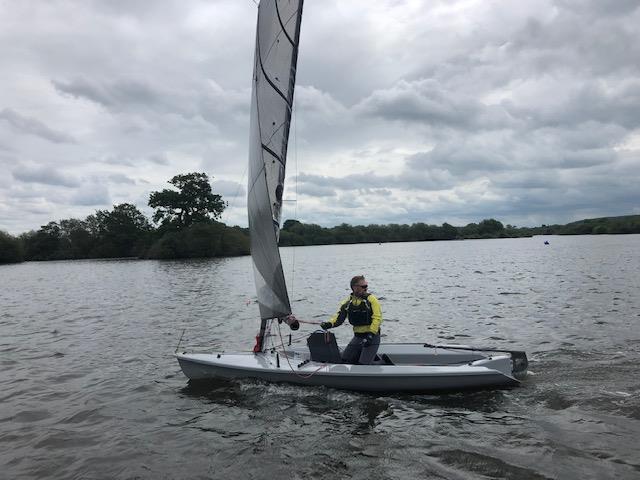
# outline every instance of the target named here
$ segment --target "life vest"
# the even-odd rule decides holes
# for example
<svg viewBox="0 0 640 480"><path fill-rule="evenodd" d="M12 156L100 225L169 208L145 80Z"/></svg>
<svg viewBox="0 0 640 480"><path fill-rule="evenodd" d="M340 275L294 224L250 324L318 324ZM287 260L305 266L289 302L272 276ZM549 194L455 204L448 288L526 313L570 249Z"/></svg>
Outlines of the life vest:
<svg viewBox="0 0 640 480"><path fill-rule="evenodd" d="M361 301L359 305L354 305L352 296L349 300L343 307L346 311L349 323L354 326L364 326L372 324L372 307L368 301L369 293L365 298L361 298Z"/></svg>

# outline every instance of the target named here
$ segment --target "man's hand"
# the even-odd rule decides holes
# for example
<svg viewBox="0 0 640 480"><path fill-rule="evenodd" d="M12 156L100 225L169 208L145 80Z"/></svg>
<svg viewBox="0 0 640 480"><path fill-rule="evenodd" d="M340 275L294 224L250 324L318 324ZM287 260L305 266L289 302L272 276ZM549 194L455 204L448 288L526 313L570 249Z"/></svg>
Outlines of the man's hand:
<svg viewBox="0 0 640 480"><path fill-rule="evenodd" d="M294 314L289 314L288 316L284 318L285 323L286 323L290 326L291 330L298 330L300 326L300 324L298 320L295 316Z"/></svg>
<svg viewBox="0 0 640 480"><path fill-rule="evenodd" d="M320 326L323 330L327 330L333 327L333 324L330 322L322 322L320 325Z"/></svg>
<svg viewBox="0 0 640 480"><path fill-rule="evenodd" d="M367 333L363 338L362 345L363 347L367 347L371 345L373 341L374 336L373 333Z"/></svg>

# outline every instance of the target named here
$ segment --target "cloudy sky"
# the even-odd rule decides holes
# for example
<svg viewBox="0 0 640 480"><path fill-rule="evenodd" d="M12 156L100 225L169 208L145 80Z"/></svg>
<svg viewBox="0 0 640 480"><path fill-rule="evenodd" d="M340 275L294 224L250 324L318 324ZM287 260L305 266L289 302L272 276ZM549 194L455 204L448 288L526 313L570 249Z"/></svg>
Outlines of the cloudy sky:
<svg viewBox="0 0 640 480"><path fill-rule="evenodd" d="M597 216L640 214L640 0L430 1L306 0L303 16L294 120L291 132L284 217L323 225L418 222L464 224L492 217L518 226L560 223ZM257 8L253 0L0 0L0 229L17 234L57 219L79 218L122 202L134 203L146 213L149 192L167 187L166 181L176 174L203 170L213 178L214 189L230 203L224 222L246 226L246 187L251 70Z"/></svg>

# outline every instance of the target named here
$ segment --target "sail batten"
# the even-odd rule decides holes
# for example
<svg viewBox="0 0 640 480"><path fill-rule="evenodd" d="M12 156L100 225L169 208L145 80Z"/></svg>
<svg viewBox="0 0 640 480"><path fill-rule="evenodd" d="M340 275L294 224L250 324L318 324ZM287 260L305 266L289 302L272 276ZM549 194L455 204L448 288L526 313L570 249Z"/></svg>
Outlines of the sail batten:
<svg viewBox="0 0 640 480"><path fill-rule="evenodd" d="M303 0L262 0L258 8L251 109L251 124L248 187L248 207L251 250L258 303L263 321L260 335L264 334L265 320L284 317L292 313L278 247L288 142L292 110L302 6Z"/></svg>

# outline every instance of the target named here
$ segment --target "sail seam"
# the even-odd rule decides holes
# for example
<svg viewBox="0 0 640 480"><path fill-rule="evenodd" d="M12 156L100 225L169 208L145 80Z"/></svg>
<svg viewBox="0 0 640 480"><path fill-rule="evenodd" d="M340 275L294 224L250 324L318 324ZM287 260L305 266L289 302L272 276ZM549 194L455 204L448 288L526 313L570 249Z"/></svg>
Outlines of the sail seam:
<svg viewBox="0 0 640 480"><path fill-rule="evenodd" d="M270 78L267 74L263 66L262 57L260 49L260 45L258 43L258 57L261 71L264 77L269 84L278 94L285 102L289 111L291 110L291 103L284 94L275 84Z"/></svg>
<svg viewBox="0 0 640 480"><path fill-rule="evenodd" d="M282 31L292 46L293 47L295 47L295 43L288 34L285 25L282 21L282 20L278 6L278 2L275 2L275 8L278 20L282 29ZM293 18L293 15L290 17Z"/></svg>
<svg viewBox="0 0 640 480"><path fill-rule="evenodd" d="M272 155L273 156L284 166L285 166L284 162L274 151L264 144L262 144L262 148Z"/></svg>

